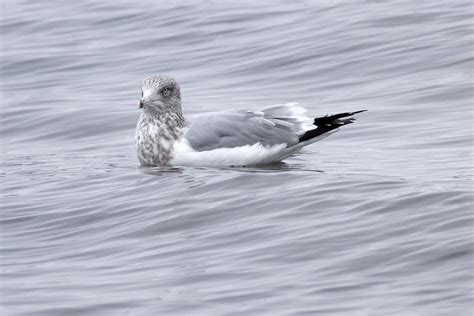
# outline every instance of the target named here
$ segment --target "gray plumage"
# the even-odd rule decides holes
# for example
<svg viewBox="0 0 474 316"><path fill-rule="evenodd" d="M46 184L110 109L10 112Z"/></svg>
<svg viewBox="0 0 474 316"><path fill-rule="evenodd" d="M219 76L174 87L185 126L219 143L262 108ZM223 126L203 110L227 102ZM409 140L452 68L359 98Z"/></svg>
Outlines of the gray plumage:
<svg viewBox="0 0 474 316"><path fill-rule="evenodd" d="M197 116L191 119L189 130L184 135L194 149L198 151L210 150L223 147L230 148L260 143L265 146L285 143L288 147L298 143L298 134L303 131L301 124L305 123L293 114L288 106L278 106L256 112L243 110L239 111L219 112L206 114Z"/></svg>

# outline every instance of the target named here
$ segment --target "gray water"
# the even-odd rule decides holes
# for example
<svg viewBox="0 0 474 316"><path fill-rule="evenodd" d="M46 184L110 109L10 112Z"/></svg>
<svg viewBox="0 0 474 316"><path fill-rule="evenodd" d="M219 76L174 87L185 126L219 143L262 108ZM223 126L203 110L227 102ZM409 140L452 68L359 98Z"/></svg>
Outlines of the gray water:
<svg viewBox="0 0 474 316"><path fill-rule="evenodd" d="M473 311L473 40L473 5L471 1L327 1L311 3L208 1L6 1L1 2L1 171L0 298L2 315L471 315ZM140 113L136 107L142 79L157 72L172 75L181 83L185 113L244 108L256 109L278 103L299 102L313 115L367 109L355 123L280 164L248 168L140 168L134 152L134 128Z"/></svg>

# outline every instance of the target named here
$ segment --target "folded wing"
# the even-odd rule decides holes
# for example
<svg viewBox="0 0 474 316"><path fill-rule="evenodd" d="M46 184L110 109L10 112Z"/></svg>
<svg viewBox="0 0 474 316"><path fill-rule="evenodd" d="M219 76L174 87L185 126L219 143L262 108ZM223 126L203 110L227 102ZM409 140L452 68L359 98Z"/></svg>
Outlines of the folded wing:
<svg viewBox="0 0 474 316"><path fill-rule="evenodd" d="M194 150L203 151L219 148L231 148L260 143L265 146L269 145L284 144L291 146L299 142L299 137L311 127L312 120L307 117L304 108L292 105L281 105L268 108L261 111L236 111L211 113L199 116L192 120L189 129L185 132L185 137Z"/></svg>
<svg viewBox="0 0 474 316"><path fill-rule="evenodd" d="M259 111L242 111L219 112L201 115L192 120L190 126L184 135L193 149L197 151L205 151L220 148L234 148L259 143L265 146L271 146L285 143L287 148L296 145L300 148L329 135L340 127L352 123L355 119L353 115L366 111L347 112L310 119L306 114L306 109L291 104L275 106Z"/></svg>

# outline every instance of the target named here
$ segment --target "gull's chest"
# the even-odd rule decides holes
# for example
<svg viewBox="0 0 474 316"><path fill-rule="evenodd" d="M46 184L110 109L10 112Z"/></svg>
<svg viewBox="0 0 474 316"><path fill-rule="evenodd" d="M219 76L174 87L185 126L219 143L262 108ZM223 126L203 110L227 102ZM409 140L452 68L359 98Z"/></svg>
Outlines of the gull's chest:
<svg viewBox="0 0 474 316"><path fill-rule="evenodd" d="M139 160L142 165L163 165L168 164L172 157L172 153L173 145L176 139L174 133L163 123L158 120L147 118L146 116L142 116L139 121L136 128L135 138L137 154Z"/></svg>

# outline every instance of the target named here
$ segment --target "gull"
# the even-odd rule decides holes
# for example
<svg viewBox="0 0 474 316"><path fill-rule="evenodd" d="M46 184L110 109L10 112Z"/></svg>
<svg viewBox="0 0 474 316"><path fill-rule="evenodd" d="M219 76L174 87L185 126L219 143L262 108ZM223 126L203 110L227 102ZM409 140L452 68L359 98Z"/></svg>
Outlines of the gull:
<svg viewBox="0 0 474 316"><path fill-rule="evenodd" d="M185 118L182 111L180 86L176 80L166 75L154 75L145 79L142 85L142 95L138 104L142 112L136 127L135 139L137 156L141 166L209 166L213 167L234 166L251 166L279 162L299 152L302 148L319 140L338 130L339 127L353 123L355 119L352 115L365 111L348 112L311 118L306 115L306 109L293 103L269 107L259 111L251 110L239 110L201 114L191 118Z"/></svg>

